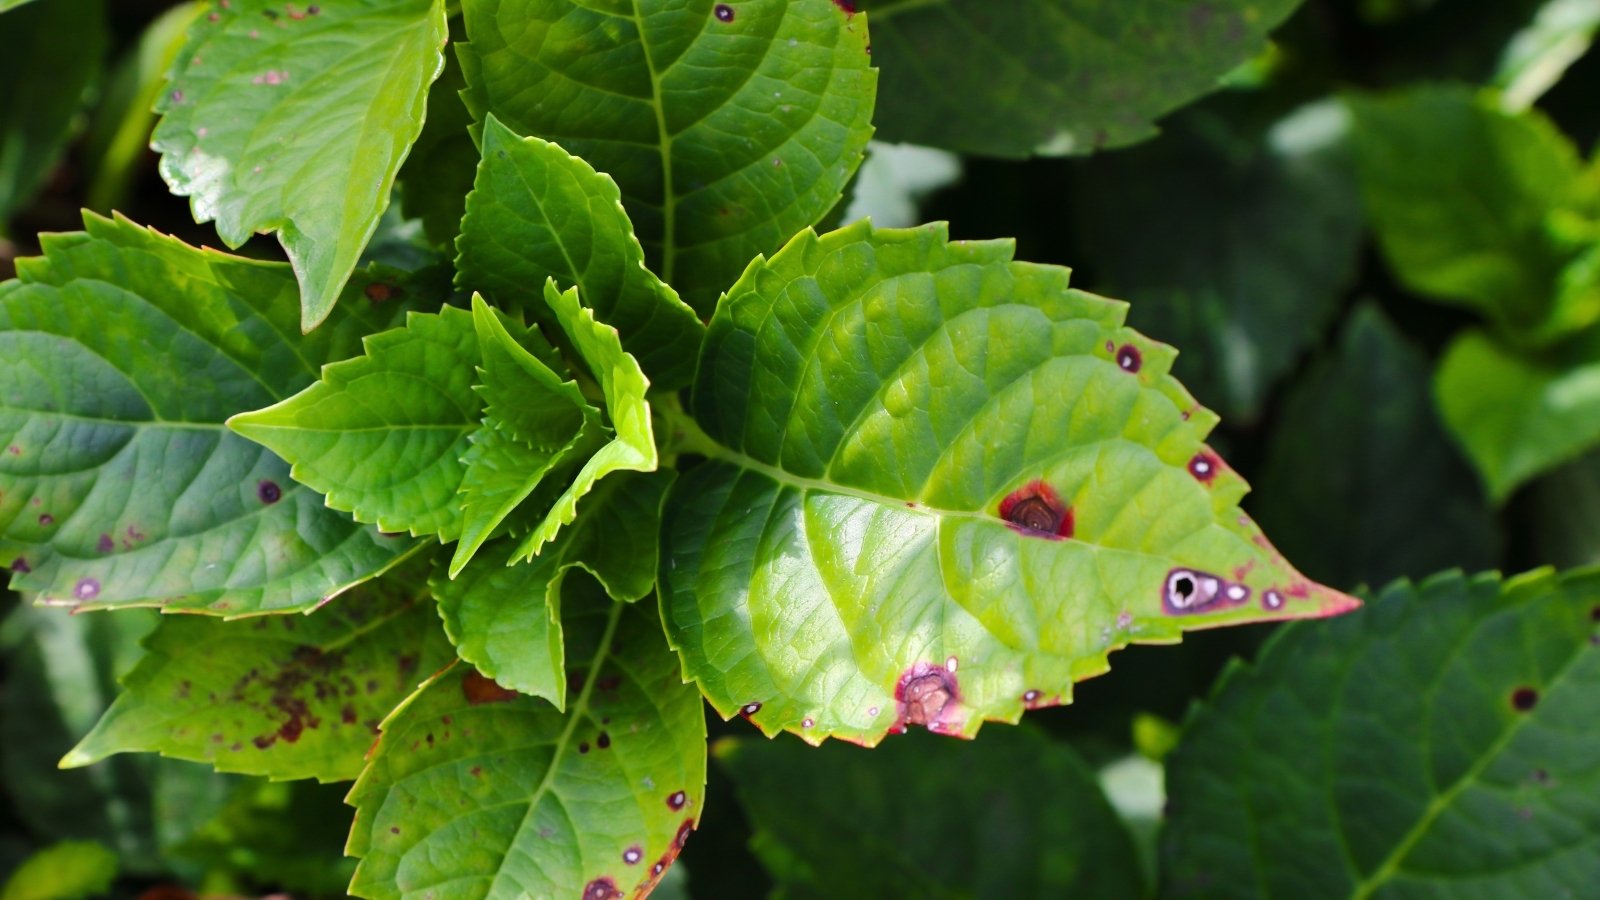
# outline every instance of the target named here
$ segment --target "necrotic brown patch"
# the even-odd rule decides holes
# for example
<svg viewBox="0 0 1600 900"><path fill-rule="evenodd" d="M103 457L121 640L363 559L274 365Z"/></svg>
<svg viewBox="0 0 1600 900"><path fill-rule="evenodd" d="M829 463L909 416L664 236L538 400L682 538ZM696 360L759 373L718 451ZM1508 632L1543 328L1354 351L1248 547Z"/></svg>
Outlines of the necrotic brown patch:
<svg viewBox="0 0 1600 900"><path fill-rule="evenodd" d="M1072 512L1049 485L1036 480L1011 493L1001 501L998 511L999 517L1006 521L1016 530L1024 534L1058 539L1072 537L1074 521Z"/></svg>
<svg viewBox="0 0 1600 900"><path fill-rule="evenodd" d="M470 705L478 705L513 700L518 696L517 692L503 687L494 681L473 670L465 676L462 682L462 693Z"/></svg>
<svg viewBox="0 0 1600 900"><path fill-rule="evenodd" d="M942 730L946 713L952 711L959 702L959 690L956 676L946 666L929 663L917 663L905 672L897 682L895 694L899 716L894 727L901 730L910 725L921 725L932 730Z"/></svg>

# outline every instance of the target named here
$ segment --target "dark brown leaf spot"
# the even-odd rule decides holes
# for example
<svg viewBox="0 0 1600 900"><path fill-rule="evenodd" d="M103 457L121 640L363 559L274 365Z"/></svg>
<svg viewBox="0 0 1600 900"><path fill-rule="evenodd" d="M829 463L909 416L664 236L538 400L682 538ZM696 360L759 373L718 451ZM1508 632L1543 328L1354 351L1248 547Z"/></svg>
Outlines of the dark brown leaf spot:
<svg viewBox="0 0 1600 900"><path fill-rule="evenodd" d="M43 513L38 516L38 522L41 527L45 527L47 528L53 525L55 521L54 516L48 513Z"/></svg>
<svg viewBox="0 0 1600 900"><path fill-rule="evenodd" d="M741 707L739 714L744 718L748 719L758 713L762 707L761 702L752 702Z"/></svg>
<svg viewBox="0 0 1600 900"><path fill-rule="evenodd" d="M1027 484L1005 497L998 506L999 517L1007 522L1016 530L1023 534L1057 539L1071 537L1074 529L1074 518L1071 509L1066 506L1051 487L1043 482L1037 480Z"/></svg>
<svg viewBox="0 0 1600 900"><path fill-rule="evenodd" d="M586 886L582 895L582 900L616 900L625 896L618 889L614 880L609 877L602 877L591 882Z"/></svg>
<svg viewBox="0 0 1600 900"><path fill-rule="evenodd" d="M1188 464L1188 469L1191 475L1203 483L1210 484L1215 478L1220 466L1220 462L1216 456L1206 451L1202 451L1194 456Z"/></svg>
<svg viewBox="0 0 1600 900"><path fill-rule="evenodd" d="M463 695L469 704L474 705L507 701L515 699L518 695L516 691L505 688L494 681L475 671L470 671L462 681Z"/></svg>
<svg viewBox="0 0 1600 900"><path fill-rule="evenodd" d="M622 859L625 864L632 865L638 864L642 860L643 850L639 845L635 844L626 849L622 855Z"/></svg>
<svg viewBox="0 0 1600 900"><path fill-rule="evenodd" d="M11 571L18 574L26 574L32 571L25 558L19 556L11 563L10 568Z"/></svg>
<svg viewBox="0 0 1600 900"><path fill-rule="evenodd" d="M895 697L899 706L899 725L921 725L939 731L942 724L941 716L960 698L956 676L944 666L930 663L918 663L901 676L896 686Z"/></svg>
<svg viewBox="0 0 1600 900"><path fill-rule="evenodd" d="M735 17L735 12L732 7L725 3L718 3L714 8L714 13L717 20L724 23L728 23L733 21Z"/></svg>
<svg viewBox="0 0 1600 900"><path fill-rule="evenodd" d="M1142 354L1137 347L1130 344L1123 344L1116 354L1116 360L1119 367L1125 371L1136 374L1142 367Z"/></svg>
<svg viewBox="0 0 1600 900"><path fill-rule="evenodd" d="M277 502L281 499L282 493L280 486L272 480L263 480L258 483L257 494L260 501L264 504L273 504Z"/></svg>
<svg viewBox="0 0 1600 900"><path fill-rule="evenodd" d="M1516 689L1512 692L1510 700L1512 708L1518 712L1526 713L1534 709L1539 701L1539 692L1531 687L1523 686Z"/></svg>
<svg viewBox="0 0 1600 900"><path fill-rule="evenodd" d="M680 790L671 794L666 798L666 802L670 809L675 810L680 810L684 808L687 798L685 792Z"/></svg>
<svg viewBox="0 0 1600 900"><path fill-rule="evenodd" d="M601 731L596 739L596 744L598 748L603 750L609 748L611 744L611 740L607 732Z"/></svg>

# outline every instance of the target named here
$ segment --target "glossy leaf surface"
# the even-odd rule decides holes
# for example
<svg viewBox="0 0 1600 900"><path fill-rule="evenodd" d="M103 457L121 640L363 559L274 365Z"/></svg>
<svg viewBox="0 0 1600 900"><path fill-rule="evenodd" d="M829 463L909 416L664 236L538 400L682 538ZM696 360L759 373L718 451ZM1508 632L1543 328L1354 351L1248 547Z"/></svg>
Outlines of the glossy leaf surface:
<svg viewBox="0 0 1600 900"><path fill-rule="evenodd" d="M224 243L238 248L256 231L277 231L300 283L305 331L326 319L386 206L400 164L421 130L428 87L441 71L446 28L444 0L354 0L297 7L252 0L217 5L197 21L169 79L169 89L156 108L163 115L151 144L162 155L161 172L174 193L190 197L197 221L214 221Z"/></svg>
<svg viewBox="0 0 1600 900"><path fill-rule="evenodd" d="M347 852L362 858L350 892L361 897L390 898L447 890L455 897L539 896L615 898L652 884L674 859L696 823L703 805L706 755L703 708L696 690L681 683L677 661L661 639L659 623L648 605L612 603L593 591L569 604L563 616L573 666L584 676L573 683L565 714L546 701L509 692L462 663L437 676L387 721L371 762L350 794L358 813Z"/></svg>
<svg viewBox="0 0 1600 900"><path fill-rule="evenodd" d="M551 140L615 180L652 269L703 316L754 255L773 251L797 231L819 220L836 203L868 140L876 84L864 21L829 0L750 0L720 4L707 0L643 0L598 6L569 0L465 0L463 7L468 43L457 46L468 85L466 99L480 124L491 113L516 133Z"/></svg>
<svg viewBox="0 0 1600 900"><path fill-rule="evenodd" d="M516 135L490 113L482 129L483 157L458 240L457 279L462 286L489 292L502 303L515 302L550 320L541 290L549 277L562 286L576 285L584 302L593 308L597 319L620 330L623 348L636 357L657 387L674 388L688 383L705 328L673 289L644 267L644 256L614 181L552 143Z"/></svg>
<svg viewBox="0 0 1600 900"><path fill-rule="evenodd" d="M1163 839L1164 896L1350 898L1414 896L1577 897L1590 890L1600 861L1600 746L1593 724L1600 719L1600 647L1596 647L1600 578L1591 570L1559 576L1543 571L1502 582L1491 576L1440 575L1416 587L1401 582L1385 590L1365 611L1338 621L1281 631L1254 666L1235 668L1210 704L1191 719L1183 743L1168 759L1169 815Z"/></svg>
<svg viewBox="0 0 1600 900"><path fill-rule="evenodd" d="M942 227L877 231L859 224L821 237L804 232L772 259L756 262L720 305L700 361L692 410L707 434L708 463L683 474L667 503L660 590L667 628L690 674L724 716L741 711L769 733L786 728L815 741L831 734L870 744L911 724L971 736L985 718L1015 722L1027 707L1067 702L1074 681L1105 671L1108 652L1134 642L1172 642L1187 628L1338 613L1356 601L1307 581L1282 560L1237 505L1247 485L1201 442L1215 421L1168 373L1174 352L1122 326L1124 305L1068 288L1066 269L1012 262L1008 242L948 242Z"/></svg>
<svg viewBox="0 0 1600 900"><path fill-rule="evenodd" d="M851 900L888 897L963 898L1015 896L1123 899L1145 895L1144 881L1128 831L1104 797L1095 776L1072 749L1025 727L986 734L977 742L956 742L918 735L869 751L838 744L813 749L793 739L719 741L714 754L735 782L743 807L757 829L751 844L781 887L779 896Z"/></svg>
<svg viewBox="0 0 1600 900"><path fill-rule="evenodd" d="M114 753L140 751L211 764L217 770L291 779L348 780L359 774L381 719L412 692L418 683L453 658L413 566L405 566L383 579L357 588L307 617L277 616L230 622L191 616L167 617L145 641L146 654L123 682L124 690L93 729L63 761L64 766L86 766Z"/></svg>
<svg viewBox="0 0 1600 900"><path fill-rule="evenodd" d="M257 262L194 248L129 223L86 217L87 232L46 237L44 258L19 261L19 280L0 287L0 500L1 547L11 561L12 586L49 602L92 608L151 604L235 615L304 609L390 566L414 545L405 539L384 537L323 506L323 498L291 480L285 462L222 427L229 415L280 400L315 379L319 365L359 352L361 335L390 326L399 310L354 300L315 335L300 336L296 284L287 266Z"/></svg>
<svg viewBox="0 0 1600 900"><path fill-rule="evenodd" d="M863 0L839 5L866 9L872 25L874 63L881 68L882 88L877 120L883 139L928 144L962 152L999 156L1083 154L1132 144L1155 135L1154 120L1217 88L1221 77L1265 48L1264 36L1298 6L1298 0L1225 0L1195 4L1162 0L1019 0L999 9L989 0Z"/></svg>

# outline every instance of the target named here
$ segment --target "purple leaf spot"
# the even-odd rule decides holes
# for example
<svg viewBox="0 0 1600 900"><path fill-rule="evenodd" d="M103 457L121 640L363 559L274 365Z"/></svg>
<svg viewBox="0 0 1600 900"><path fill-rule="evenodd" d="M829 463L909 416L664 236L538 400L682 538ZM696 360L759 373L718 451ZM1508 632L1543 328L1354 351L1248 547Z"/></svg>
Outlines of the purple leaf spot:
<svg viewBox="0 0 1600 900"><path fill-rule="evenodd" d="M1116 360L1119 367L1125 371L1132 373L1138 373L1142 367L1142 355L1139 349L1130 344L1125 344L1116 352Z"/></svg>
<svg viewBox="0 0 1600 900"><path fill-rule="evenodd" d="M586 886L582 895L582 900L615 900L624 896L618 889L614 880L609 877L603 877L594 880Z"/></svg>
<svg viewBox="0 0 1600 900"><path fill-rule="evenodd" d="M272 480L263 480L259 482L257 489L257 495L260 501L264 504L273 504L277 502L281 499L282 493L280 486Z"/></svg>
<svg viewBox="0 0 1600 900"><path fill-rule="evenodd" d="M1510 699L1512 708L1518 712L1526 713L1534 709L1539 701L1538 691L1531 687L1522 686L1512 692Z"/></svg>
<svg viewBox="0 0 1600 900"><path fill-rule="evenodd" d="M666 798L666 802L670 809L675 810L680 810L685 806L687 798L685 792L680 790L671 794Z"/></svg>
<svg viewBox="0 0 1600 900"><path fill-rule="evenodd" d="M1042 481L1034 480L1006 496L999 505L998 515L1021 534L1057 539L1071 537L1074 529L1073 511L1063 503L1052 487Z"/></svg>
<svg viewBox="0 0 1600 900"><path fill-rule="evenodd" d="M715 16L720 22L727 23L734 21L735 13L732 7L725 3L717 3L714 9Z"/></svg>
<svg viewBox="0 0 1600 900"><path fill-rule="evenodd" d="M76 585L73 592L76 599L82 601L91 600L99 595L101 588L100 582L93 578L82 578Z"/></svg>

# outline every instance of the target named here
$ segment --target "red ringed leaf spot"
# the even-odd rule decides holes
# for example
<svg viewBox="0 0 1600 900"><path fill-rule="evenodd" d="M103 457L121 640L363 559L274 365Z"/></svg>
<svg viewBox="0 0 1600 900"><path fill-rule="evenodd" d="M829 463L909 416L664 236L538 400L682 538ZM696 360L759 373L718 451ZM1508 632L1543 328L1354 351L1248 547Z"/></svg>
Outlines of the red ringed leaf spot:
<svg viewBox="0 0 1600 900"><path fill-rule="evenodd" d="M1021 699L1026 707L1030 709L1037 708L1041 697L1041 692L1036 689L1030 689L1023 694Z"/></svg>
<svg viewBox="0 0 1600 900"><path fill-rule="evenodd" d="M998 511L999 517L1009 523L1013 529L1025 535L1056 539L1069 538L1073 535L1074 521L1072 510L1064 504L1054 490L1042 481L1034 480L1008 495L1001 501Z"/></svg>
<svg viewBox="0 0 1600 900"><path fill-rule="evenodd" d="M1142 367L1142 354L1139 349L1130 344L1124 344L1116 353L1116 362L1121 369L1130 373L1138 373Z"/></svg>
<svg viewBox="0 0 1600 900"><path fill-rule="evenodd" d="M55 520L53 516L47 513L39 514L38 521L40 526L45 527L49 527L53 525Z"/></svg>
<svg viewBox="0 0 1600 900"><path fill-rule="evenodd" d="M625 864L632 865L638 864L642 858L642 848L636 844L626 849L622 855L622 859Z"/></svg>
<svg viewBox="0 0 1600 900"><path fill-rule="evenodd" d="M588 742L579 742L578 749L580 754L587 754L590 748Z"/></svg>
<svg viewBox="0 0 1600 900"><path fill-rule="evenodd" d="M97 544L97 551L101 553L112 553L115 549L115 544L110 534L106 533L102 533L99 537Z"/></svg>
<svg viewBox="0 0 1600 900"><path fill-rule="evenodd" d="M717 20L724 23L728 23L734 21L735 13L732 7L725 3L718 3L714 8L714 13Z"/></svg>
<svg viewBox="0 0 1600 900"><path fill-rule="evenodd" d="M1279 609L1283 606L1284 600L1281 594L1275 590L1268 590L1263 595L1263 603L1264 607L1270 610L1275 610Z"/></svg>
<svg viewBox="0 0 1600 900"><path fill-rule="evenodd" d="M1228 581L1213 574L1189 569L1175 568L1169 571L1162 588L1163 607L1165 612L1172 615L1192 614L1241 605L1248 601L1251 593L1250 589L1244 585Z"/></svg>
<svg viewBox="0 0 1600 900"><path fill-rule="evenodd" d="M77 582L73 592L75 599L82 601L91 600L98 596L101 588L100 582L93 578L83 578Z"/></svg>
<svg viewBox="0 0 1600 900"><path fill-rule="evenodd" d="M26 574L31 572L31 568L24 557L18 557L10 564L10 571L20 574Z"/></svg>
<svg viewBox="0 0 1600 900"><path fill-rule="evenodd" d="M898 716L896 726L902 728L912 725L923 725L931 731L939 731L950 723L947 714L955 711L959 705L960 695L956 676L944 666L927 663L916 663L902 675L895 688Z"/></svg>
<svg viewBox="0 0 1600 900"><path fill-rule="evenodd" d="M1194 456L1188 464L1188 470L1194 477L1203 483L1210 484L1214 479L1220 466L1219 460L1211 453L1203 451Z"/></svg>
<svg viewBox="0 0 1600 900"><path fill-rule="evenodd" d="M693 818L685 820L679 828L672 844L674 851L681 851L695 827Z"/></svg>
<svg viewBox="0 0 1600 900"><path fill-rule="evenodd" d="M684 808L687 798L685 792L680 790L669 795L666 799L666 804L673 810L680 810Z"/></svg>
<svg viewBox="0 0 1600 900"><path fill-rule="evenodd" d="M748 719L760 711L763 705L759 702L751 702L740 708L739 714L744 718Z"/></svg>
<svg viewBox="0 0 1600 900"><path fill-rule="evenodd" d="M624 896L618 889L614 880L609 877L602 877L591 882L586 886L582 895L582 900L615 900Z"/></svg>
<svg viewBox="0 0 1600 900"><path fill-rule="evenodd" d="M403 290L397 286L379 282L374 282L367 285L364 289L364 294L371 303L383 303L403 295Z"/></svg>
<svg viewBox="0 0 1600 900"><path fill-rule="evenodd" d="M953 673L957 672L959 662L957 657L951 656L947 658L945 666L947 671L953 674Z"/></svg>
<svg viewBox="0 0 1600 900"><path fill-rule="evenodd" d="M801 724L803 729L809 729L814 727L814 718L807 717L803 719Z"/></svg>
<svg viewBox="0 0 1600 900"><path fill-rule="evenodd" d="M666 867L666 863L658 860L652 867L652 876L658 876L663 872Z"/></svg>
<svg viewBox="0 0 1600 900"><path fill-rule="evenodd" d="M1534 688L1524 686L1518 688L1512 692L1510 700L1513 709L1521 713L1525 713L1534 709L1539 700L1539 694Z"/></svg>
<svg viewBox="0 0 1600 900"><path fill-rule="evenodd" d="M611 743L611 741L607 732L601 731L596 739L596 746L600 749L608 749Z"/></svg>
<svg viewBox="0 0 1600 900"><path fill-rule="evenodd" d="M879 713L879 708L875 706L870 708L866 711L869 717L876 717Z"/></svg>
<svg viewBox="0 0 1600 900"><path fill-rule="evenodd" d="M517 692L506 688L477 672L473 671L467 674L462 682L462 692L469 705L478 705L513 700L518 696Z"/></svg>
<svg viewBox="0 0 1600 900"><path fill-rule="evenodd" d="M257 495L260 501L264 504L270 505L278 502L282 495L282 491L278 484L270 480L263 480L259 482L257 489Z"/></svg>

